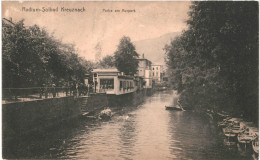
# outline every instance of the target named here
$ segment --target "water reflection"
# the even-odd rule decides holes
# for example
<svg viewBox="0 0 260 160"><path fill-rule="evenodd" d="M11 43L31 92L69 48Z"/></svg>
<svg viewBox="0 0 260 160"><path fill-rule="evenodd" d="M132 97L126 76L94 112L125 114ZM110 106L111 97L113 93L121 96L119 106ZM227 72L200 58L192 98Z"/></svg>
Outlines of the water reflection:
<svg viewBox="0 0 260 160"><path fill-rule="evenodd" d="M133 157L135 153L134 147L136 142L136 135L138 134L135 128L136 124L135 119L135 115L131 114L127 114L129 115L124 116L124 122L120 129L119 130L120 144L119 142L120 150L120 157L124 159L131 159L132 155Z"/></svg>
<svg viewBox="0 0 260 160"><path fill-rule="evenodd" d="M159 92L150 97L146 97L143 104L135 105L130 105L123 107L110 107L115 114L111 120L104 122L97 119L81 119L77 121L68 123L59 127L53 128L50 132L45 133L41 136L34 136L21 139L21 137L17 138L17 145L10 144L13 149L13 158L44 158L48 159L52 158L73 159L156 159L179 159L206 160L211 159L215 160L230 159L248 159L248 155L242 155L238 154L237 145L227 146L224 142L224 138L220 131L216 127L214 123L210 123L208 117L189 111L173 111L165 110L165 106L173 103L177 93L171 92Z"/></svg>

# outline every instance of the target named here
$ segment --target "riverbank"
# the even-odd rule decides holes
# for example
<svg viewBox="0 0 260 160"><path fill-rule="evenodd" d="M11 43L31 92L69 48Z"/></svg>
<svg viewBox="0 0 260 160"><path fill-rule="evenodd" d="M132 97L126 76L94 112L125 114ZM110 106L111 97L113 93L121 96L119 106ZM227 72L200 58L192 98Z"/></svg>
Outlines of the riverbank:
<svg viewBox="0 0 260 160"><path fill-rule="evenodd" d="M33 139L42 139L41 143L50 143L58 140L52 139L47 138L52 136L52 134L60 134L61 138L63 135L63 129L57 133L54 131L58 128L67 128L81 123L87 121L97 121L97 116L101 110L107 107L113 107L114 110L119 111L124 108L128 108L142 103L147 95L147 90L143 90L131 94L125 95L121 102L125 102L125 104L120 103L113 106L109 106L109 97L105 94L90 94L89 96L81 97L67 97L55 98L32 101L13 103L3 105L3 154L5 158L16 158L20 156L15 153L21 151L15 151L16 149L23 150L30 150L33 148L29 148L19 147L19 146L23 146L29 141L36 141ZM15 146L18 145L15 149L9 146ZM47 142L43 139L48 139ZM50 146L44 146L48 148Z"/></svg>
<svg viewBox="0 0 260 160"><path fill-rule="evenodd" d="M164 91L160 92L156 92L151 96L140 98L141 96L135 95L141 99L139 104L134 105L131 99L128 99L128 105L122 106L109 106L114 114L110 120L105 121L93 117L84 116L53 127L41 135L35 134L25 137L16 136L7 146L8 152L5 152L4 158L21 159L114 159L205 159L232 159L241 160L246 158L240 156L237 150L230 150L223 145L223 140L215 124L211 123L207 115L201 116L200 114L190 111L180 112L165 110L165 105L170 104L176 95L173 92Z"/></svg>
<svg viewBox="0 0 260 160"><path fill-rule="evenodd" d="M120 96L115 96L111 99L110 95L102 94L90 94L89 96L79 97L75 97L71 96L67 97L62 97L45 99L12 103L2 104L3 120L2 118L3 126L3 139L4 139L18 135L25 135L29 134L33 132L41 132L48 128L61 123L67 121L86 115L96 112L110 105L115 105L115 102L118 106L123 105L124 101L129 101L130 99L132 103L138 103L147 95L152 94L145 90L137 91L137 92Z"/></svg>
<svg viewBox="0 0 260 160"><path fill-rule="evenodd" d="M12 137L17 135L24 135L29 134L33 132L40 132L44 129L67 120L76 118L81 114L80 105L80 98L75 98L72 96L67 97L63 97L46 99L31 101L3 104L2 107L2 113L3 117L2 122L3 126L3 139L6 139L8 137Z"/></svg>

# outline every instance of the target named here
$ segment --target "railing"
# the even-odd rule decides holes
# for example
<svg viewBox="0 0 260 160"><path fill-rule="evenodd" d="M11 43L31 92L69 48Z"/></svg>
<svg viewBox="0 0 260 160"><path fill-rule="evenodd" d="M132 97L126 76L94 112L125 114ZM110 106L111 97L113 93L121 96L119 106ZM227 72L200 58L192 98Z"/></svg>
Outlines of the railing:
<svg viewBox="0 0 260 160"><path fill-rule="evenodd" d="M89 94L89 90L87 87L83 88L73 89L74 88L58 87L36 87L32 88L3 88L2 93L2 102L3 104L7 103L23 101L28 101L42 99L53 98L60 97L73 96L77 97L79 96L88 95Z"/></svg>

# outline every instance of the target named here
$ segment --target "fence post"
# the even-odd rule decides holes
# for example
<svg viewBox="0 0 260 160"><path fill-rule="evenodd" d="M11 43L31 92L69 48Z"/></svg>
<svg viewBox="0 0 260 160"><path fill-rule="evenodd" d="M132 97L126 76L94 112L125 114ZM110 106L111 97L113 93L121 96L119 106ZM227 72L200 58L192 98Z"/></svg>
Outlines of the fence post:
<svg viewBox="0 0 260 160"><path fill-rule="evenodd" d="M13 93L15 93L15 101L19 100L18 99L17 95L17 91Z"/></svg>
<svg viewBox="0 0 260 160"><path fill-rule="evenodd" d="M54 86L52 89L53 98L56 97L56 92Z"/></svg>
<svg viewBox="0 0 260 160"><path fill-rule="evenodd" d="M45 98L48 98L48 94L47 87L45 87Z"/></svg>
<svg viewBox="0 0 260 160"><path fill-rule="evenodd" d="M66 96L68 96L68 88L66 86L65 90L66 92Z"/></svg>
<svg viewBox="0 0 260 160"><path fill-rule="evenodd" d="M42 99L42 94L43 90L44 89L40 88L40 99Z"/></svg>

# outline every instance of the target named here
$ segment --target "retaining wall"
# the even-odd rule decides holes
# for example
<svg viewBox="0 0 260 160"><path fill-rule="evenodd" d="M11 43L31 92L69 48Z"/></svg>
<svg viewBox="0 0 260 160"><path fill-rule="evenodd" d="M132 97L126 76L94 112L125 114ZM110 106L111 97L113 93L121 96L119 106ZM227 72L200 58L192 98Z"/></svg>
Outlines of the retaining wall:
<svg viewBox="0 0 260 160"><path fill-rule="evenodd" d="M69 97L62 97L22 102L11 103L2 105L2 124L3 138L12 137L14 136L30 134L32 132L45 132L46 128L51 127L60 123L80 116L84 113L89 113L97 111L109 106L111 102L106 94L92 94L88 97L84 97L74 98L73 96ZM141 102L146 94L146 90L144 90L129 94L120 96L116 96L112 98L112 102L116 102L119 106L127 102L133 104Z"/></svg>
<svg viewBox="0 0 260 160"><path fill-rule="evenodd" d="M90 94L90 96L88 97L81 97L80 99L82 106L81 104L81 109L83 113L86 112L84 113L89 113L94 112L108 106L108 102L107 95L105 94Z"/></svg>
<svg viewBox="0 0 260 160"><path fill-rule="evenodd" d="M2 122L3 136L22 135L29 133L33 131L41 131L48 127L59 123L63 121L71 119L81 115L80 104L80 99L72 97L62 97L58 98L55 98L39 100L22 102L11 103L2 105Z"/></svg>

